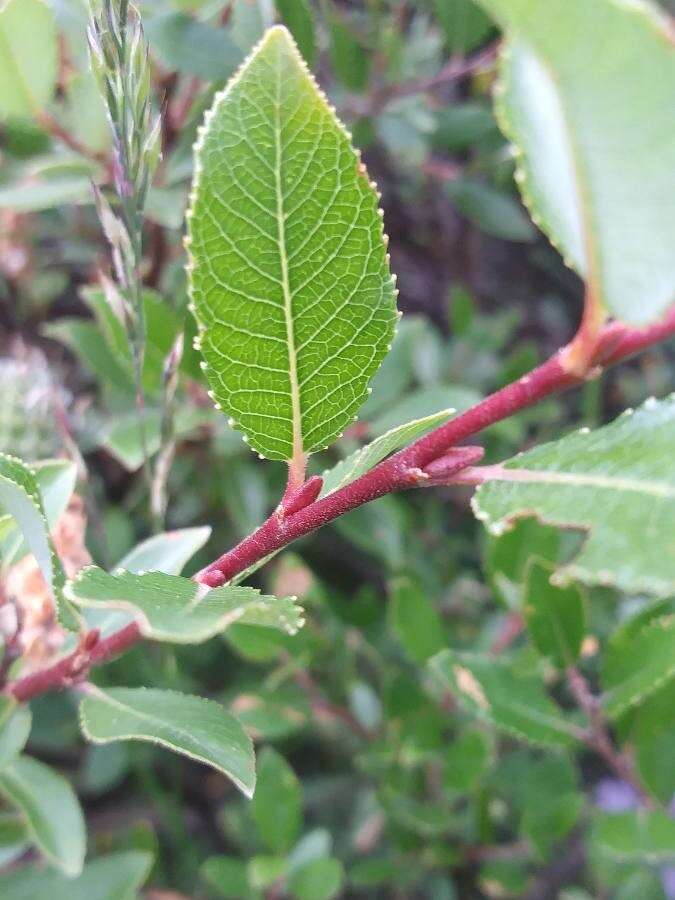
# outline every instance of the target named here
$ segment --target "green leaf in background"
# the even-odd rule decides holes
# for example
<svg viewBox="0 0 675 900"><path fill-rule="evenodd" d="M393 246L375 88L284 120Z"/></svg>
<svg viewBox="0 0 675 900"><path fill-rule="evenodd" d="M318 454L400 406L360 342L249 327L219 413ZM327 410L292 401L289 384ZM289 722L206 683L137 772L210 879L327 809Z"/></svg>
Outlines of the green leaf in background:
<svg viewBox="0 0 675 900"><path fill-rule="evenodd" d="M608 646L603 663L603 686L605 693L603 700L603 708L608 718L615 719L627 709L640 703L675 677L675 618L669 614L651 622L631 640L617 649Z"/></svg>
<svg viewBox="0 0 675 900"><path fill-rule="evenodd" d="M359 449L330 469L322 473L324 481L320 496L325 496L352 482L375 466L381 460L415 440L452 416L454 409L449 408L415 420L391 429L367 445Z"/></svg>
<svg viewBox="0 0 675 900"><path fill-rule="evenodd" d="M287 30L278 25L270 31L209 112L197 148L197 171L189 220L190 281L195 313L200 325L200 342L214 399L231 415L254 449L272 459L289 460L328 446L354 418L366 396L368 382L378 368L392 339L396 318L394 285L390 276L376 194L347 135L308 72Z"/></svg>
<svg viewBox="0 0 675 900"><path fill-rule="evenodd" d="M239 900L251 896L247 874L247 868L246 863L236 858L224 856L214 856L207 859L202 866L200 872L202 879L216 892L217 896L227 898L231 900Z"/></svg>
<svg viewBox="0 0 675 900"><path fill-rule="evenodd" d="M316 46L313 16L309 0L275 0L275 5L284 24L291 32L301 54L310 67L314 65L316 53Z"/></svg>
<svg viewBox="0 0 675 900"><path fill-rule="evenodd" d="M492 742L484 732L476 729L468 729L461 733L446 749L443 756L443 781L446 788L456 791L465 792L472 791L479 787L482 779L491 762L492 754Z"/></svg>
<svg viewBox="0 0 675 900"><path fill-rule="evenodd" d="M666 813L660 810L640 810L628 812L596 814L591 839L595 848L602 854L618 862L633 863L640 862L652 865L661 864L675 860L675 821Z"/></svg>
<svg viewBox="0 0 675 900"><path fill-rule="evenodd" d="M0 791L12 805L20 811L25 820L31 841L49 861L70 877L78 876L82 870L86 846L85 823L78 800L70 784L50 767L27 756L21 756L15 759L0 772Z"/></svg>
<svg viewBox="0 0 675 900"><path fill-rule="evenodd" d="M434 0L436 16L445 33L448 46L453 54L469 53L488 37L493 27L490 20L474 0Z"/></svg>
<svg viewBox="0 0 675 900"><path fill-rule="evenodd" d="M69 81L67 91L67 108L66 113L68 126L72 135L86 147L93 151L101 153L108 151L111 141L110 127L106 117L106 110L95 80L90 72L83 72L78 74Z"/></svg>
<svg viewBox="0 0 675 900"><path fill-rule="evenodd" d="M666 18L648 3L628 3L621 0L548 0L481 0L511 37L502 62L498 113L506 133L521 151L520 165L522 194L536 221L587 282L590 293L613 314L626 321L641 325L659 317L675 299L675 269L672 264L672 249L675 244L675 204L671 177L675 166L675 135L670 120L675 101L675 48Z"/></svg>
<svg viewBox="0 0 675 900"><path fill-rule="evenodd" d="M270 850L279 854L288 852L297 839L302 823L302 798L301 787L295 774L284 758L271 748L267 747L258 755L258 778L256 790L251 807L252 816L261 839Z"/></svg>
<svg viewBox="0 0 675 900"><path fill-rule="evenodd" d="M57 64L57 35L53 12L48 5L40 0L8 0L0 10L0 119L16 116L30 116L40 112L51 98L56 84Z"/></svg>
<svg viewBox="0 0 675 900"><path fill-rule="evenodd" d="M31 867L23 867L0 877L0 893L4 900L134 900L139 896L138 892L148 876L152 862L152 856L148 853L137 851L114 853L94 860L85 865L81 874L75 878L64 876L57 872Z"/></svg>
<svg viewBox="0 0 675 900"><path fill-rule="evenodd" d="M349 23L345 22L341 13L331 9L327 18L330 42L330 57L334 73L337 79L349 89L353 91L359 92L365 89L369 79L371 58L361 42L354 28Z"/></svg>
<svg viewBox="0 0 675 900"><path fill-rule="evenodd" d="M509 609L520 612L522 608L528 567L533 557L549 562L556 562L559 557L563 534L559 529L544 525L534 518L521 518L514 521L511 529L496 536L490 536L486 548L484 565L487 576L498 599Z"/></svg>
<svg viewBox="0 0 675 900"><path fill-rule="evenodd" d="M187 578L156 572L140 574L119 570L112 574L94 566L82 568L75 579L67 584L66 594L73 603L82 608L117 609L130 612L137 622L142 635L148 639L178 643L201 643L222 632L235 622L277 628L291 634L296 633L303 623L302 611L293 598L279 598L263 595L254 588L228 585L210 590Z"/></svg>
<svg viewBox="0 0 675 900"><path fill-rule="evenodd" d="M2 696L0 700L0 769L21 752L29 736L31 725L31 715L29 707L25 705L18 705L12 698Z"/></svg>
<svg viewBox="0 0 675 900"><path fill-rule="evenodd" d="M550 580L554 572L554 566L535 559L528 569L523 606L523 613L529 634L534 645L541 654L551 659L557 667L563 669L573 664L578 657L584 635L585 621L583 598L578 587L573 584L563 587L552 584Z"/></svg>
<svg viewBox="0 0 675 900"><path fill-rule="evenodd" d="M16 212L37 212L73 204L90 204L93 200L91 180L83 175L64 175L59 177L34 179L30 182L11 183L0 186L0 209L10 209ZM35 0L41 6L43 0Z"/></svg>
<svg viewBox="0 0 675 900"><path fill-rule="evenodd" d="M650 399L636 411L627 411L611 424L591 432L584 429L555 442L543 444L506 462L503 480L494 480L479 487L472 503L475 513L494 535L502 533L517 517L535 515L543 522L561 527L582 529L588 533L579 554L559 571L559 576L593 584L613 585L631 593L644 591L665 597L675 592L675 469L672 462L675 443L675 394L661 401Z"/></svg>
<svg viewBox="0 0 675 900"><path fill-rule="evenodd" d="M410 658L421 665L445 646L444 631L442 619L421 585L406 576L401 576L393 581L390 587L390 602L389 611L391 627Z"/></svg>
<svg viewBox="0 0 675 900"><path fill-rule="evenodd" d="M293 897L299 900L331 900L339 894L344 880L344 872L342 864L338 859L330 858L315 859L296 869L288 878L288 889Z"/></svg>
<svg viewBox="0 0 675 900"><path fill-rule="evenodd" d="M16 458L0 454L0 511L11 515L17 522L28 547L35 557L41 572L50 590L61 623L68 628L77 627L75 622L66 603L61 603L65 577L61 563L54 550L48 528L36 475L32 469Z"/></svg>
<svg viewBox="0 0 675 900"><path fill-rule="evenodd" d="M494 237L517 242L530 242L536 239L536 231L516 200L502 191L482 182L466 178L448 181L445 190L458 211L482 231Z"/></svg>
<svg viewBox="0 0 675 900"><path fill-rule="evenodd" d="M240 63L243 55L241 50L225 30L216 23L201 22L189 15L179 12L169 12L148 18L145 22L145 30L151 47L157 54L164 65L169 69L197 76L208 81L221 81L230 76Z"/></svg>
<svg viewBox="0 0 675 900"><path fill-rule="evenodd" d="M442 683L464 707L482 719L524 741L544 746L566 746L573 742L576 730L546 693L539 678L517 674L508 660L471 653L460 653L447 649L434 657L429 664Z"/></svg>
<svg viewBox="0 0 675 900"><path fill-rule="evenodd" d="M155 535L138 544L121 559L116 568L139 574L143 572L159 572L169 575L179 575L187 563L207 542L211 534L211 526L203 526L174 530Z"/></svg>
<svg viewBox="0 0 675 900"><path fill-rule="evenodd" d="M225 775L249 798L253 795L256 780L254 754L252 743L240 724L224 707L213 701L171 691L141 688L109 688L104 691L95 687L91 695L85 697L80 706L80 718L82 730L86 738L96 743L105 743L121 740L139 740L154 743L208 765Z"/></svg>
<svg viewBox="0 0 675 900"><path fill-rule="evenodd" d="M436 118L436 128L432 136L432 143L435 148L451 152L464 150L476 143L485 136L496 132L496 124L495 119L490 109L483 105L475 102L453 104L442 108L438 112Z"/></svg>

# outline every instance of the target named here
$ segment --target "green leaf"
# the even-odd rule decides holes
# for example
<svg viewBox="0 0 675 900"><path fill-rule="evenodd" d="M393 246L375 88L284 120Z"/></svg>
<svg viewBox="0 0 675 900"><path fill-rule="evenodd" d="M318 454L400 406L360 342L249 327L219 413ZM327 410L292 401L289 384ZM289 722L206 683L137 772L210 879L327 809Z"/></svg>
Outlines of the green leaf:
<svg viewBox="0 0 675 900"><path fill-rule="evenodd" d="M675 468L672 463L675 440L675 394L661 401L650 399L636 411L629 410L612 423L591 433L586 428L555 442L541 445L508 461L496 480L480 486L473 500L474 511L494 535L504 532L517 517L534 515L543 522L560 527L583 529L587 534L579 555L559 570L556 579L571 578L590 584L612 585L631 593L647 592L664 596L675 593Z"/></svg>
<svg viewBox="0 0 675 900"><path fill-rule="evenodd" d="M496 124L493 114L486 106L473 102L450 105L442 108L438 113L436 119L436 129L432 136L432 143L435 148L451 152L457 152L466 149L487 135L496 132Z"/></svg>
<svg viewBox="0 0 675 900"><path fill-rule="evenodd" d="M501 66L501 93L497 110L506 134L521 149L520 177L523 196L537 222L586 281L593 296L618 318L641 325L655 319L673 303L675 282L671 251L675 241L675 213L672 201L672 173L675 168L675 135L669 121L675 100L675 52L667 19L646 3L628 3L621 0L551 0L545 4L527 0L481 0L511 36Z"/></svg>
<svg viewBox="0 0 675 900"><path fill-rule="evenodd" d="M310 861L293 872L288 879L288 889L292 896L300 900L331 900L339 894L344 878L344 870L341 862L334 858L324 858Z"/></svg>
<svg viewBox="0 0 675 900"><path fill-rule="evenodd" d="M30 732L32 719L29 707L25 705L20 705L10 697L1 696L0 701L0 770L22 751Z"/></svg>
<svg viewBox="0 0 675 900"><path fill-rule="evenodd" d="M271 851L280 854L288 852L297 839L302 823L302 796L300 784L295 774L284 758L267 746L260 754L258 760L258 779L256 791L251 808L252 815L261 839Z"/></svg>
<svg viewBox="0 0 675 900"><path fill-rule="evenodd" d="M675 821L662 811L639 810L627 812L598 814L595 819L591 840L594 846L604 855L616 861L630 863L641 862L653 865L675 860Z"/></svg>
<svg viewBox="0 0 675 900"><path fill-rule="evenodd" d="M537 650L544 656L549 657L557 667L563 669L573 664L578 657L584 635L585 621L583 598L579 589L575 584L560 588L550 582L555 568L536 559L529 567L524 598L523 613L529 634Z"/></svg>
<svg viewBox="0 0 675 900"><path fill-rule="evenodd" d="M17 183L3 184L0 188L0 208L10 209L16 212L36 212L63 206L92 203L93 199L90 179L83 175L64 176L59 177L43 178L27 183ZM42 5L42 0L34 0L37 4ZM14 4L20 0L13 0Z"/></svg>
<svg viewBox="0 0 675 900"><path fill-rule="evenodd" d="M461 653L446 649L433 658L428 665L463 706L482 719L522 740L544 746L569 745L575 738L575 729L545 692L539 679L516 673L507 660L477 654Z"/></svg>
<svg viewBox="0 0 675 900"><path fill-rule="evenodd" d="M76 623L66 604L60 603L65 577L61 563L54 549L49 532L35 471L16 458L0 454L0 509L9 514L15 519L30 551L34 556L50 591L61 622L66 627L75 627Z"/></svg>
<svg viewBox="0 0 675 900"><path fill-rule="evenodd" d="M320 496L325 496L352 482L372 468L383 459L421 436L452 416L454 409L449 408L409 422L391 429L367 445L359 449L330 469L323 472L324 482Z"/></svg>
<svg viewBox="0 0 675 900"><path fill-rule="evenodd" d="M377 195L347 135L316 86L285 27L273 27L214 104L197 144L197 168L189 221L190 283L206 370L215 401L231 415L254 449L271 459L289 460L328 446L354 418L366 396L368 382L378 368L392 340L396 318L395 293L388 267Z"/></svg>
<svg viewBox="0 0 675 900"><path fill-rule="evenodd" d="M245 862L235 858L224 856L214 856L207 859L202 866L200 872L202 879L221 897L228 898L228 900L239 900L251 896L247 874L247 868Z"/></svg>
<svg viewBox="0 0 675 900"><path fill-rule="evenodd" d="M303 623L301 608L296 605L295 598L279 598L263 595L255 588L227 585L213 589L208 589L187 578L156 572L140 574L119 570L112 574L94 566L87 566L66 586L66 595L77 607L95 609L117 609L131 613L138 624L141 634L148 639L178 643L201 643L222 632L235 622L277 628L291 634L296 633Z"/></svg>
<svg viewBox="0 0 675 900"><path fill-rule="evenodd" d="M333 70L336 78L350 90L360 92L366 87L369 79L371 55L364 47L353 27L345 21L340 13L331 10L327 18L330 42L330 56Z"/></svg>
<svg viewBox="0 0 675 900"><path fill-rule="evenodd" d="M25 819L30 839L49 861L71 877L79 875L82 870L86 846L85 823L78 800L70 784L51 768L29 757L21 756L15 759L0 772L0 791L12 805L20 811Z"/></svg>
<svg viewBox="0 0 675 900"><path fill-rule="evenodd" d="M56 872L32 867L23 867L0 877L0 892L4 900L134 900L148 875L152 864L152 855L138 850L107 855L87 863L78 878L67 877Z"/></svg>
<svg viewBox="0 0 675 900"><path fill-rule="evenodd" d="M392 582L390 589L390 606L389 610L391 627L411 659L418 663L423 663L445 646L443 623L437 611L421 586L408 577L399 577Z"/></svg>
<svg viewBox="0 0 675 900"><path fill-rule="evenodd" d="M491 742L483 732L478 730L466 730L448 746L443 755L443 779L445 787L452 790L464 792L474 790L478 787L490 764L492 753Z"/></svg>
<svg viewBox="0 0 675 900"><path fill-rule="evenodd" d="M446 191L458 211L482 231L494 237L517 242L530 242L536 239L536 232L529 220L516 201L509 195L491 186L475 180L464 178L450 181L446 185Z"/></svg>
<svg viewBox="0 0 675 900"><path fill-rule="evenodd" d="M96 687L80 704L80 718L82 730L86 738L97 744L120 740L138 740L151 742L208 765L230 778L247 797L252 797L256 781L253 746L239 722L224 707L213 701L171 691L141 688L111 688L104 691Z"/></svg>
<svg viewBox="0 0 675 900"><path fill-rule="evenodd" d="M208 81L221 81L231 75L242 59L242 52L225 30L212 23L201 22L190 16L179 12L170 12L148 18L145 22L145 29L151 48L155 51L164 65L169 69L197 76Z"/></svg>
<svg viewBox="0 0 675 900"><path fill-rule="evenodd" d="M207 542L211 534L211 528L207 526L175 530L155 535L143 541L126 554L116 567L137 574L144 572L159 572L169 575L179 575L187 563Z"/></svg>
<svg viewBox="0 0 675 900"><path fill-rule="evenodd" d="M40 0L9 0L0 10L0 119L33 115L40 112L51 98L55 87L57 71L57 35L53 12L48 5Z"/></svg>
<svg viewBox="0 0 675 900"><path fill-rule="evenodd" d="M303 57L309 66L313 66L316 54L313 14L308 0L275 0L277 9L282 20L291 33Z"/></svg>
<svg viewBox="0 0 675 900"><path fill-rule="evenodd" d="M489 34L492 29L492 24L487 16L473 0L434 0L436 15L446 34L447 43L453 54L468 53L477 47Z"/></svg>
<svg viewBox="0 0 675 900"><path fill-rule="evenodd" d="M615 719L627 709L640 703L675 677L675 616L666 615L650 623L627 644L617 649L608 648L604 659L603 674L603 687L606 692L603 698L603 708L608 718Z"/></svg>

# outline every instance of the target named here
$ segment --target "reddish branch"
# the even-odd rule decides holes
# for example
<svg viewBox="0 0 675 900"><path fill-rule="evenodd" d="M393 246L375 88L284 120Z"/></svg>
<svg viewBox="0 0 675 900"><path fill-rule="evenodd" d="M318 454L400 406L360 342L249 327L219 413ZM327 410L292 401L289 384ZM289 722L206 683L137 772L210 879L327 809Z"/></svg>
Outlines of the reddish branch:
<svg viewBox="0 0 675 900"><path fill-rule="evenodd" d="M262 526L195 576L195 580L209 586L221 585L291 542L319 528L350 510L390 492L440 483L439 469L445 478L457 478L462 466L453 469L452 460L468 468L477 460L476 448L457 448L458 444L486 428L553 394L582 383L585 379L598 376L605 367L618 362L675 334L675 310L674 306L661 322L641 330L614 322L603 326L596 335L594 347L589 350L584 371L579 371L577 360L570 364L569 345L533 371L484 399L468 410L382 462L353 482L321 499L314 499L319 482L314 478L285 498L289 509L282 503ZM133 623L108 638L96 641L86 650L86 637L76 652L45 669L7 685L4 691L22 701L51 690L60 689L84 678L90 667L119 655L140 639L139 629Z"/></svg>

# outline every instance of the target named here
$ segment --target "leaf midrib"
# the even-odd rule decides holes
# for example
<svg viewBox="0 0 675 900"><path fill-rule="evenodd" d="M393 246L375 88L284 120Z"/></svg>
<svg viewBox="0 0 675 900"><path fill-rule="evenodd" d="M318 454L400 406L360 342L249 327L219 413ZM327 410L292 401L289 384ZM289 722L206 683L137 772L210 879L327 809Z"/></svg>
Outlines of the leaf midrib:
<svg viewBox="0 0 675 900"><path fill-rule="evenodd" d="M675 499L675 487L664 483L626 478L581 473L514 468L514 469L505 468L501 471L493 475L494 480L511 482L559 484L582 487L593 487L633 493L645 494L662 499Z"/></svg>

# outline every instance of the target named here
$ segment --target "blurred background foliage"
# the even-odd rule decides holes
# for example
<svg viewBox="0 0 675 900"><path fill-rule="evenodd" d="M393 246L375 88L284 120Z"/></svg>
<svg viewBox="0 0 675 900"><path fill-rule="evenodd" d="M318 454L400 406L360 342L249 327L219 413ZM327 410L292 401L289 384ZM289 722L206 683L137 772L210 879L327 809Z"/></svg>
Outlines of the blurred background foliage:
<svg viewBox="0 0 675 900"><path fill-rule="evenodd" d="M554 562L569 557L577 540L527 520L502 538L487 538L468 510L469 490L454 488L389 496L350 513L282 554L254 577L270 592L300 594L309 624L293 639L241 624L199 649L145 644L96 674L101 683L159 686L208 694L230 705L259 743L259 787L251 804L212 771L147 746L84 747L67 693L35 701L31 752L68 773L86 805L92 854L141 848L156 854L147 896L265 898L502 898L675 897L675 825L664 812L675 790L675 684L652 687L617 722L617 744L630 747L645 794L641 795L584 746L508 728L495 703L491 722L466 710L429 673L425 662L444 647L484 654L508 694L524 682L569 711L575 704L565 680L522 617L530 556ZM496 125L491 100L499 33L471 0L145 0L140 7L152 54L155 99L163 114L163 160L148 199L144 277L148 346L143 375L149 450L156 451L164 439L163 369L177 334L187 333L172 423L179 444L168 482L167 530L209 525L213 531L188 567L188 575L253 529L279 500L285 467L258 461L211 405L192 345L194 325L187 309L182 235L196 129L213 97L271 21L285 21L356 142L380 190L404 319L360 418L333 449L312 461L316 472L393 426L449 406L460 410L544 360L573 333L581 311L582 285L532 223L517 198L512 151ZM0 450L34 460L65 455L77 461L87 521L86 543L96 563L110 568L151 531L131 358L119 321L108 303L109 254L95 214L90 180L109 180L109 131L85 52L86 5L78 0L49 0L57 34L54 95L37 118L4 109L0 126ZM625 407L674 389L673 350L666 347L490 429L484 436L488 463L560 434L562 422L600 425ZM672 612L674 604L595 588L579 597L578 662L592 685L611 686L621 653L630 655L638 624ZM25 849L0 822L0 862L11 864ZM50 41L34 30L35 66L48 65Z"/></svg>

